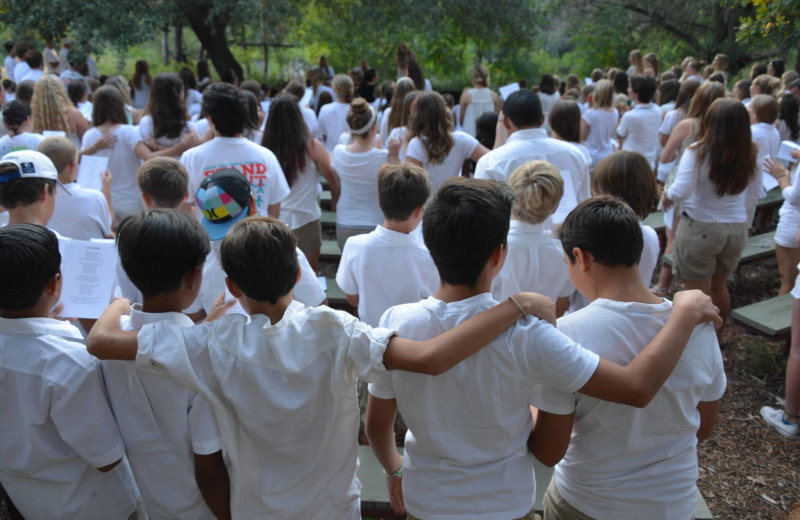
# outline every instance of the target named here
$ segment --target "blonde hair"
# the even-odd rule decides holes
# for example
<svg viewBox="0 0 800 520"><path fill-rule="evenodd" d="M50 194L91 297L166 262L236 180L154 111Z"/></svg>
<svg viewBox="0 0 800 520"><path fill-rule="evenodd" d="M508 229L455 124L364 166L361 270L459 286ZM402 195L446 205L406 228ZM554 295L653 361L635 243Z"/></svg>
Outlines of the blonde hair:
<svg viewBox="0 0 800 520"><path fill-rule="evenodd" d="M600 80L595 84L593 93L592 94L592 108L609 108L613 106L614 92L613 84L608 80Z"/></svg>
<svg viewBox="0 0 800 520"><path fill-rule="evenodd" d="M72 105L60 81L55 76L45 75L36 82L31 102L31 106L35 133L41 133L45 130L65 131L69 135L70 127L68 117L68 113Z"/></svg>
<svg viewBox="0 0 800 520"><path fill-rule="evenodd" d="M774 95L776 90L780 87L780 80L774 77L767 74L763 74L756 77L751 83L755 85L759 88L759 94Z"/></svg>
<svg viewBox="0 0 800 520"><path fill-rule="evenodd" d="M470 71L470 77L473 82L478 85L485 87L489 86L490 76L487 67L482 64L476 64Z"/></svg>
<svg viewBox="0 0 800 520"><path fill-rule="evenodd" d="M641 74L644 72L643 61L643 55L641 51L637 49L630 52L629 56L629 60L635 68L637 74Z"/></svg>
<svg viewBox="0 0 800 520"><path fill-rule="evenodd" d="M340 98L345 102L349 103L353 100L354 86L352 79L347 74L336 74L332 81L332 88L338 98Z"/></svg>
<svg viewBox="0 0 800 520"><path fill-rule="evenodd" d="M59 175L71 164L77 161L78 150L74 143L69 139L62 137L49 137L41 141L37 150L48 157L53 163Z"/></svg>
<svg viewBox="0 0 800 520"><path fill-rule="evenodd" d="M534 224L538 224L544 221L555 212L564 192L564 185L562 177L559 171L554 165L542 160L528 162L517 168L512 174L509 180L509 184L515 195L516 200L512 212L513 216L522 221Z"/></svg>
<svg viewBox="0 0 800 520"><path fill-rule="evenodd" d="M760 123L774 124L778 117L779 113L779 103L775 97L765 94L756 94L752 99L749 105L749 108L755 116L757 121Z"/></svg>

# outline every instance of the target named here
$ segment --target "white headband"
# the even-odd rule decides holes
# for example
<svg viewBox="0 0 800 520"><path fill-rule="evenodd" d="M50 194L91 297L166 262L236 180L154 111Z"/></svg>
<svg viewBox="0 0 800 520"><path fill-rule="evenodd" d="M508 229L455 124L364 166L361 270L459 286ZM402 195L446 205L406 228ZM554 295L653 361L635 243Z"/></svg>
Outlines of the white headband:
<svg viewBox="0 0 800 520"><path fill-rule="evenodd" d="M355 130L351 130L352 134L360 135L365 133L369 131L376 122L377 118L377 113L372 105L368 105L371 111L371 118L369 122L363 127Z"/></svg>

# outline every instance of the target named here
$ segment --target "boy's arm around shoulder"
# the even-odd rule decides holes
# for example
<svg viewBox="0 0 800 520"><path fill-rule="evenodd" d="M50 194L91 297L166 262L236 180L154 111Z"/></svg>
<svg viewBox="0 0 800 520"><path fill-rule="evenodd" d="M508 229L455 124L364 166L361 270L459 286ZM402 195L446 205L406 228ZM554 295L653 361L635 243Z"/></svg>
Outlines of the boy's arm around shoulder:
<svg viewBox="0 0 800 520"><path fill-rule="evenodd" d="M574 413L568 414L555 414L546 412L542 410L536 410L534 417L534 426L527 442L528 447L532 454L543 464L548 467L552 467L560 461L566 453L571 435L574 418Z"/></svg>
<svg viewBox="0 0 800 520"><path fill-rule="evenodd" d="M195 472L195 479L204 501L218 520L230 520L231 516L230 509L230 485L228 472L224 462L221 450L208 455L194 454Z"/></svg>
<svg viewBox="0 0 800 520"><path fill-rule="evenodd" d="M697 323L711 321L717 328L723 324L718 311L707 295L698 290L679 292L675 294L673 310L666 324L656 336L627 366L623 367L602 358L593 374L584 386L579 389L581 393L605 400L640 407L646 406L653 398L674 369Z"/></svg>
<svg viewBox="0 0 800 520"><path fill-rule="evenodd" d="M533 293L519 293L513 296L514 302L510 298L440 335L429 340L420 342L393 336L389 342L383 356L383 362L386 368L436 375L443 373L485 346L511 326L523 315L531 314L554 324L555 320L555 310L553 302L547 297Z"/></svg>
<svg viewBox="0 0 800 520"><path fill-rule="evenodd" d="M120 319L122 315L130 313L130 302L126 299L117 299L109 305L95 324L86 339L86 345L89 353L100 359L135 360L138 348L137 331L123 331L120 326Z"/></svg>

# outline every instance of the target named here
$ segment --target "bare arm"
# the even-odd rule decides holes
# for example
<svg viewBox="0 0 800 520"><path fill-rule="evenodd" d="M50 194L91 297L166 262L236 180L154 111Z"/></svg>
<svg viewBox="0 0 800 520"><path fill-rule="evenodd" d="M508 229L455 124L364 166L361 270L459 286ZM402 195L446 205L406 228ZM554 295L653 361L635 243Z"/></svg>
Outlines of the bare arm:
<svg viewBox="0 0 800 520"><path fill-rule="evenodd" d="M110 359L135 360L138 348L137 337L138 331L122 331L119 324L122 315L130 312L130 302L126 299L118 299L111 303L96 322L86 339L87 352L100 359Z"/></svg>
<svg viewBox="0 0 800 520"><path fill-rule="evenodd" d="M662 145L664 148L659 162L668 163L675 161L677 159L681 144L687 138L693 124L687 120L683 120L677 124L668 138L662 139ZM665 134L660 134L660 138L666 137Z"/></svg>
<svg viewBox="0 0 800 520"><path fill-rule="evenodd" d="M528 447L533 455L545 466L552 467L562 459L568 447L574 420L574 414L558 415L538 410L534 418L534 427L528 439Z"/></svg>
<svg viewBox="0 0 800 520"><path fill-rule="evenodd" d="M106 473L110 471L119 464L122 460L123 459L120 459L108 465L98 468L96 469L102 473Z"/></svg>
<svg viewBox="0 0 800 520"><path fill-rule="evenodd" d="M386 473L394 474L402 468L403 462L402 456L398 452L395 444L394 425L397 412L396 399L381 399L369 394L365 418L365 430L370 447ZM405 515L402 490L402 476L386 476L386 483L392 508L397 515Z"/></svg>
<svg viewBox="0 0 800 520"><path fill-rule="evenodd" d="M459 123L462 127L464 122L464 117L466 110L467 105L471 104L471 94L469 93L469 89L464 89L460 97L459 103L460 107L459 112Z"/></svg>
<svg viewBox="0 0 800 520"><path fill-rule="evenodd" d="M357 308L358 306L359 301L359 297L356 293L356 295L346 294L346 299L348 303L352 306Z"/></svg>
<svg viewBox="0 0 800 520"><path fill-rule="evenodd" d="M417 166L422 167L423 166L422 162L415 158L406 156L406 162L410 164L413 164Z"/></svg>
<svg viewBox="0 0 800 520"><path fill-rule="evenodd" d="M144 141L140 141L136 146L134 150L137 156L144 161L154 157L166 156L167 157L175 157L180 156L183 152L199 143L199 139L196 133L192 131L185 134L178 143L170 147L154 151L147 146Z"/></svg>
<svg viewBox="0 0 800 520"><path fill-rule="evenodd" d="M435 375L445 372L487 344L513 324L521 315L519 308L509 299L431 340L420 342L394 336L390 341L384 354L383 361L386 368ZM519 293L513 296L528 313L538 316L546 316L549 322L554 323L555 310L552 301L547 297L532 293Z"/></svg>
<svg viewBox="0 0 800 520"><path fill-rule="evenodd" d="M589 380L579 391L584 394L608 401L640 407L646 406L652 399L672 372L680 357L696 324L705 321L713 321L716 327L721 326L722 322L718 311L708 296L698 290L677 292L674 298L674 308L666 324L651 342L627 366L622 367L612 362L601 358L597 368Z"/></svg>
<svg viewBox="0 0 800 520"><path fill-rule="evenodd" d="M585 142L588 137L590 133L591 127L586 122L583 118L581 118L580 127L580 138L581 142Z"/></svg>
<svg viewBox="0 0 800 520"><path fill-rule="evenodd" d="M387 144L388 152L388 156L387 163L396 165L400 164L399 153L402 146L402 142L398 137L388 138Z"/></svg>
<svg viewBox="0 0 800 520"><path fill-rule="evenodd" d="M697 434L698 442L702 442L708 439L713 431L719 407L720 400L715 401L701 402L696 406L700 414L700 425Z"/></svg>
<svg viewBox="0 0 800 520"><path fill-rule="evenodd" d="M267 212L269 216L276 218L276 219L280 217L280 209L281 203L279 202L277 203L268 205L267 208Z"/></svg>
<svg viewBox="0 0 800 520"><path fill-rule="evenodd" d="M478 144L471 154L470 159L476 162L489 151L484 145Z"/></svg>
<svg viewBox="0 0 800 520"><path fill-rule="evenodd" d="M229 477L221 451L208 455L202 455L194 454L195 474L195 479L204 501L218 520L230 520L231 516L230 509L230 488Z"/></svg>
<svg viewBox="0 0 800 520"><path fill-rule="evenodd" d="M115 235L113 231L116 227L116 219L113 208L111 192L111 185L113 177L109 170L106 170L101 176L101 191L106 202L110 214L112 231L110 236L105 237L108 238L114 238Z"/></svg>
<svg viewBox="0 0 800 520"><path fill-rule="evenodd" d="M316 166L318 171L328 182L331 193L331 211L335 210L341 191L340 181L338 175L335 170L331 167L330 156L322 143L317 139L313 139L310 148L310 156Z"/></svg>

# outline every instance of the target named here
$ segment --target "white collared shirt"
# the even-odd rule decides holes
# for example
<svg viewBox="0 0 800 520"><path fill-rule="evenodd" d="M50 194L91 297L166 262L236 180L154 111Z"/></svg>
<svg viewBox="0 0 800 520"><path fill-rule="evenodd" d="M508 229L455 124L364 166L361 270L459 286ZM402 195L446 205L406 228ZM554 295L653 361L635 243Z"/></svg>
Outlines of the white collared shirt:
<svg viewBox="0 0 800 520"><path fill-rule="evenodd" d="M564 252L558 239L554 238L544 224L534 224L512 219L508 235L508 253L501 271L492 283L492 296L500 302L521 291L535 292L548 297L554 302L561 297L567 297L575 290L568 277L568 271L564 259Z"/></svg>
<svg viewBox="0 0 800 520"><path fill-rule="evenodd" d="M774 124L760 122L751 125L752 140L758 147L759 157L762 161L759 165L765 174L770 172L763 164L763 159L769 156L775 158L778 154L781 142L780 133Z"/></svg>
<svg viewBox="0 0 800 520"><path fill-rule="evenodd" d="M49 228L57 231L66 237L78 240L102 239L111 235L111 217L107 202L103 194L99 191L83 187L74 182L66 185L69 194L57 189L55 208L53 215L48 223Z"/></svg>
<svg viewBox="0 0 800 520"><path fill-rule="evenodd" d="M530 128L514 131L504 145L487 153L476 163L475 178L482 179L491 179L507 182L513 172L520 166L532 160L544 160L551 163L562 172L569 171L575 192L576 201L579 203L591 196L589 168L584 155L578 148L569 143L547 137L545 130L541 128Z"/></svg>
<svg viewBox="0 0 800 520"><path fill-rule="evenodd" d="M124 442L128 459L144 501L145 508L152 518L168 518L194 520L215 518L200 494L194 475L194 454L209 455L221 450L222 444L214 415L208 401L196 392L181 385L165 375L138 369L131 361L102 361L103 374L112 408ZM140 304L134 304L130 316L123 316L120 323L122 330L140 330L145 324L165 321L175 323L181 327L191 327L194 322L182 313L144 313Z"/></svg>
<svg viewBox="0 0 800 520"><path fill-rule="evenodd" d="M80 331L66 322L44 318L0 319L0 482L25 518L85 519L90 518L127 518L136 508L138 493L124 455L124 446L106 398L99 362L86 351ZM124 460L106 474L96 470L120 459Z"/></svg>
<svg viewBox="0 0 800 520"><path fill-rule="evenodd" d="M265 315L252 315L250 322L242 315L227 315L209 324L187 328L165 322L145 326L140 333L136 363L148 366L159 365L180 383L203 393L213 406L229 461L231 485L231 510L234 518L277 518L313 520L331 519L359 520L360 483L356 477L359 418L356 383L359 378L371 381L383 370L383 354L393 331L370 328L349 314L324 307L307 307L292 301L280 322L273 325Z"/></svg>
<svg viewBox="0 0 800 520"><path fill-rule="evenodd" d="M655 168L657 148L659 144L658 135L662 120L661 109L653 103L639 103L621 117L617 131L617 135L623 139L622 150L636 151L644 155L650 164L651 168Z"/></svg>
<svg viewBox="0 0 800 520"><path fill-rule="evenodd" d="M419 137L413 137L409 142L406 157L418 160L427 173L431 182L431 194L435 194L440 186L450 177L459 176L465 160L469 159L480 144L475 138L464 132L452 132L453 146L441 163L431 162L422 141Z"/></svg>
<svg viewBox="0 0 800 520"><path fill-rule="evenodd" d="M428 250L412 235L386 229L382 226L378 226L370 233L351 237L346 241L336 276L336 282L346 294L359 295L358 313L361 320L372 326L378 326L382 314L389 308L399 304L416 302L434 294L439 284L438 272Z"/></svg>

